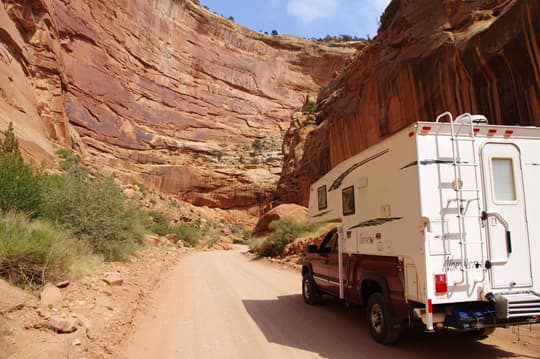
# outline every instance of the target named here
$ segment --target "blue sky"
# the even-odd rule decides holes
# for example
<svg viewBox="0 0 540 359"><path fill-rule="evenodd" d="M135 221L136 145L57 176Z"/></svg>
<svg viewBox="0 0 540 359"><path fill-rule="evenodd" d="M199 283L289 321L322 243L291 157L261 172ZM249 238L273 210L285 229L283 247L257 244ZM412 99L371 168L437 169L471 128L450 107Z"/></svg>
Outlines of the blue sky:
<svg viewBox="0 0 540 359"><path fill-rule="evenodd" d="M262 0L200 0L201 4L207 6L212 10L226 17L233 16L236 22L258 31L262 30L270 33L274 28L280 34L291 34L303 37L323 37L328 34L333 35L347 34L362 37L374 37L378 26L377 21L390 0Z"/></svg>

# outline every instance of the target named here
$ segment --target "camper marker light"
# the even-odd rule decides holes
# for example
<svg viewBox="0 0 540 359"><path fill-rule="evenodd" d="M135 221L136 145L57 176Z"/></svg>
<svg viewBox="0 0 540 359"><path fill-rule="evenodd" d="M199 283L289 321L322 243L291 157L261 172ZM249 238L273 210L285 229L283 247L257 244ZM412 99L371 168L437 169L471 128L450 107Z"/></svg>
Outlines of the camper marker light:
<svg viewBox="0 0 540 359"><path fill-rule="evenodd" d="M506 136L509 136L513 134L515 132L512 130L506 130L505 133Z"/></svg>
<svg viewBox="0 0 540 359"><path fill-rule="evenodd" d="M422 129L422 131L430 131L431 130L431 126L423 126Z"/></svg>
<svg viewBox="0 0 540 359"><path fill-rule="evenodd" d="M435 290L437 294L447 293L448 289L447 282L447 278L446 274L436 274L434 275L435 279Z"/></svg>
<svg viewBox="0 0 540 359"><path fill-rule="evenodd" d="M492 135L494 135L497 131L497 129L494 129L492 128L488 130L488 133Z"/></svg>
<svg viewBox="0 0 540 359"><path fill-rule="evenodd" d="M480 128L474 128L473 131L475 133L479 133L480 132Z"/></svg>
<svg viewBox="0 0 540 359"><path fill-rule="evenodd" d="M427 308L428 313L433 313L432 300L430 299L428 299Z"/></svg>

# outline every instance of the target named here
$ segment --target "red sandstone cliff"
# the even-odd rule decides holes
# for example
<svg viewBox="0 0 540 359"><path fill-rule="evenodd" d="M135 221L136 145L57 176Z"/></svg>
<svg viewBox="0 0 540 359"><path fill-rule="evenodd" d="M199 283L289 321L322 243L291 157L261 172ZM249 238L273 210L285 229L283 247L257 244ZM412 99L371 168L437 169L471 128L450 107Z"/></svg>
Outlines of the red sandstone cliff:
<svg viewBox="0 0 540 359"><path fill-rule="evenodd" d="M16 135L18 136L25 157L52 162L54 153L50 139L64 143L69 140L67 120L64 115L63 93L66 82L57 26L55 17L51 14L52 2L47 0L3 1L0 7L0 129L5 130L9 121L13 121Z"/></svg>
<svg viewBox="0 0 540 359"><path fill-rule="evenodd" d="M307 204L310 184L338 163L411 123L420 120L433 120L437 114L447 111L457 114L465 112L485 114L491 123L502 124L540 125L540 2L536 0L446 0L442 1L420 0L393 0L386 10L378 36L367 47L356 54L353 62L341 72L338 78L320 92L317 117L296 115L297 119L285 137L283 150L285 154L283 174L278 187L279 201Z"/></svg>
<svg viewBox="0 0 540 359"><path fill-rule="evenodd" d="M87 0L2 0L0 7L0 128L5 128L11 119L27 157L52 161L55 152L50 140L61 145L73 146L85 164L96 171L113 174L125 182L140 182L163 193L176 196L195 204L228 208L257 206L275 187L281 168L280 148L283 133L288 126L291 112L301 106L306 95L327 84L348 61L355 51L352 47L330 47L290 36L270 36L257 33L216 15L188 0Z"/></svg>

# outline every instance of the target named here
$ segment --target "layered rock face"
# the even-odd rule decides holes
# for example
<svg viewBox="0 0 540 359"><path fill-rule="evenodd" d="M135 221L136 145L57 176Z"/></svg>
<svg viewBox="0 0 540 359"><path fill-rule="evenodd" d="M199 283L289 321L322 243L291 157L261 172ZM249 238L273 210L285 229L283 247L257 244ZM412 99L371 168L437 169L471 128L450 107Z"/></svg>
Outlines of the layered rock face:
<svg viewBox="0 0 540 359"><path fill-rule="evenodd" d="M413 122L433 120L438 114L447 111L457 114L465 112L484 114L494 124L540 125L540 3L536 0L449 0L441 1L419 0L393 0L383 15L378 36L367 47L356 54L353 62L341 72L338 78L322 90L319 96L317 117L296 114L302 124L290 127L284 142L285 155L283 174L278 187L278 200L307 205L310 185L337 164Z"/></svg>
<svg viewBox="0 0 540 359"><path fill-rule="evenodd" d="M21 144L35 159L52 158L54 151L48 139L72 146L82 158L83 163L97 171L114 175L125 182L137 182L195 204L224 208L259 206L275 187L281 167L280 148L283 133L289 124L291 112L302 105L306 94L317 91L331 80L356 51L353 47L329 47L293 37L258 34L210 12L188 0L119 0L97 1L38 0L12 1L4 0L0 9L1 75L0 107L2 126L13 119L17 136L28 139Z"/></svg>
<svg viewBox="0 0 540 359"><path fill-rule="evenodd" d="M68 125L64 115L63 88L66 83L56 20L53 14L51 1L45 0L25 1L2 1L0 8L0 129L4 131L12 120L24 156L39 161L44 160L52 164L53 156L52 139L64 144L69 144Z"/></svg>

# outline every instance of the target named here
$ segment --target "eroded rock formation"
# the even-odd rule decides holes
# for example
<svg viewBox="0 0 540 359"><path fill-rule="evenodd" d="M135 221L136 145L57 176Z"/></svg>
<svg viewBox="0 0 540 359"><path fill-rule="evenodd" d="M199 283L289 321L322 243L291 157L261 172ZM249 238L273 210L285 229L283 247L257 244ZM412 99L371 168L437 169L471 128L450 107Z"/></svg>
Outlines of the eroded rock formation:
<svg viewBox="0 0 540 359"><path fill-rule="evenodd" d="M5 130L11 120L14 124L15 132L22 147L23 155L27 158L52 162L54 153L50 139L63 143L69 142L68 125L64 115L63 90L66 83L56 20L53 14L51 1L44 0L2 1L0 8L0 129Z"/></svg>
<svg viewBox="0 0 540 359"><path fill-rule="evenodd" d="M283 174L278 187L279 201L307 204L310 185L335 165L411 123L419 120L430 121L445 110L457 114L465 112L485 114L491 123L502 124L540 125L540 2L536 0L446 0L442 1L420 0L393 0L384 13L378 36L367 47L356 54L354 61L341 72L338 78L320 92L316 119L297 114L305 125L294 123L285 137L284 146L285 155Z"/></svg>
<svg viewBox="0 0 540 359"><path fill-rule="evenodd" d="M281 168L280 148L283 133L288 126L291 112L301 106L306 95L327 84L350 59L356 49L349 46L327 46L289 36L270 36L257 33L214 14L189 0L88 0L3 0L0 9L0 124L3 128L12 120L27 157L53 161L54 149L49 140L72 147L82 158L83 163L96 171L114 175L125 182L140 182L163 193L201 205L228 208L260 206L275 187Z"/></svg>

